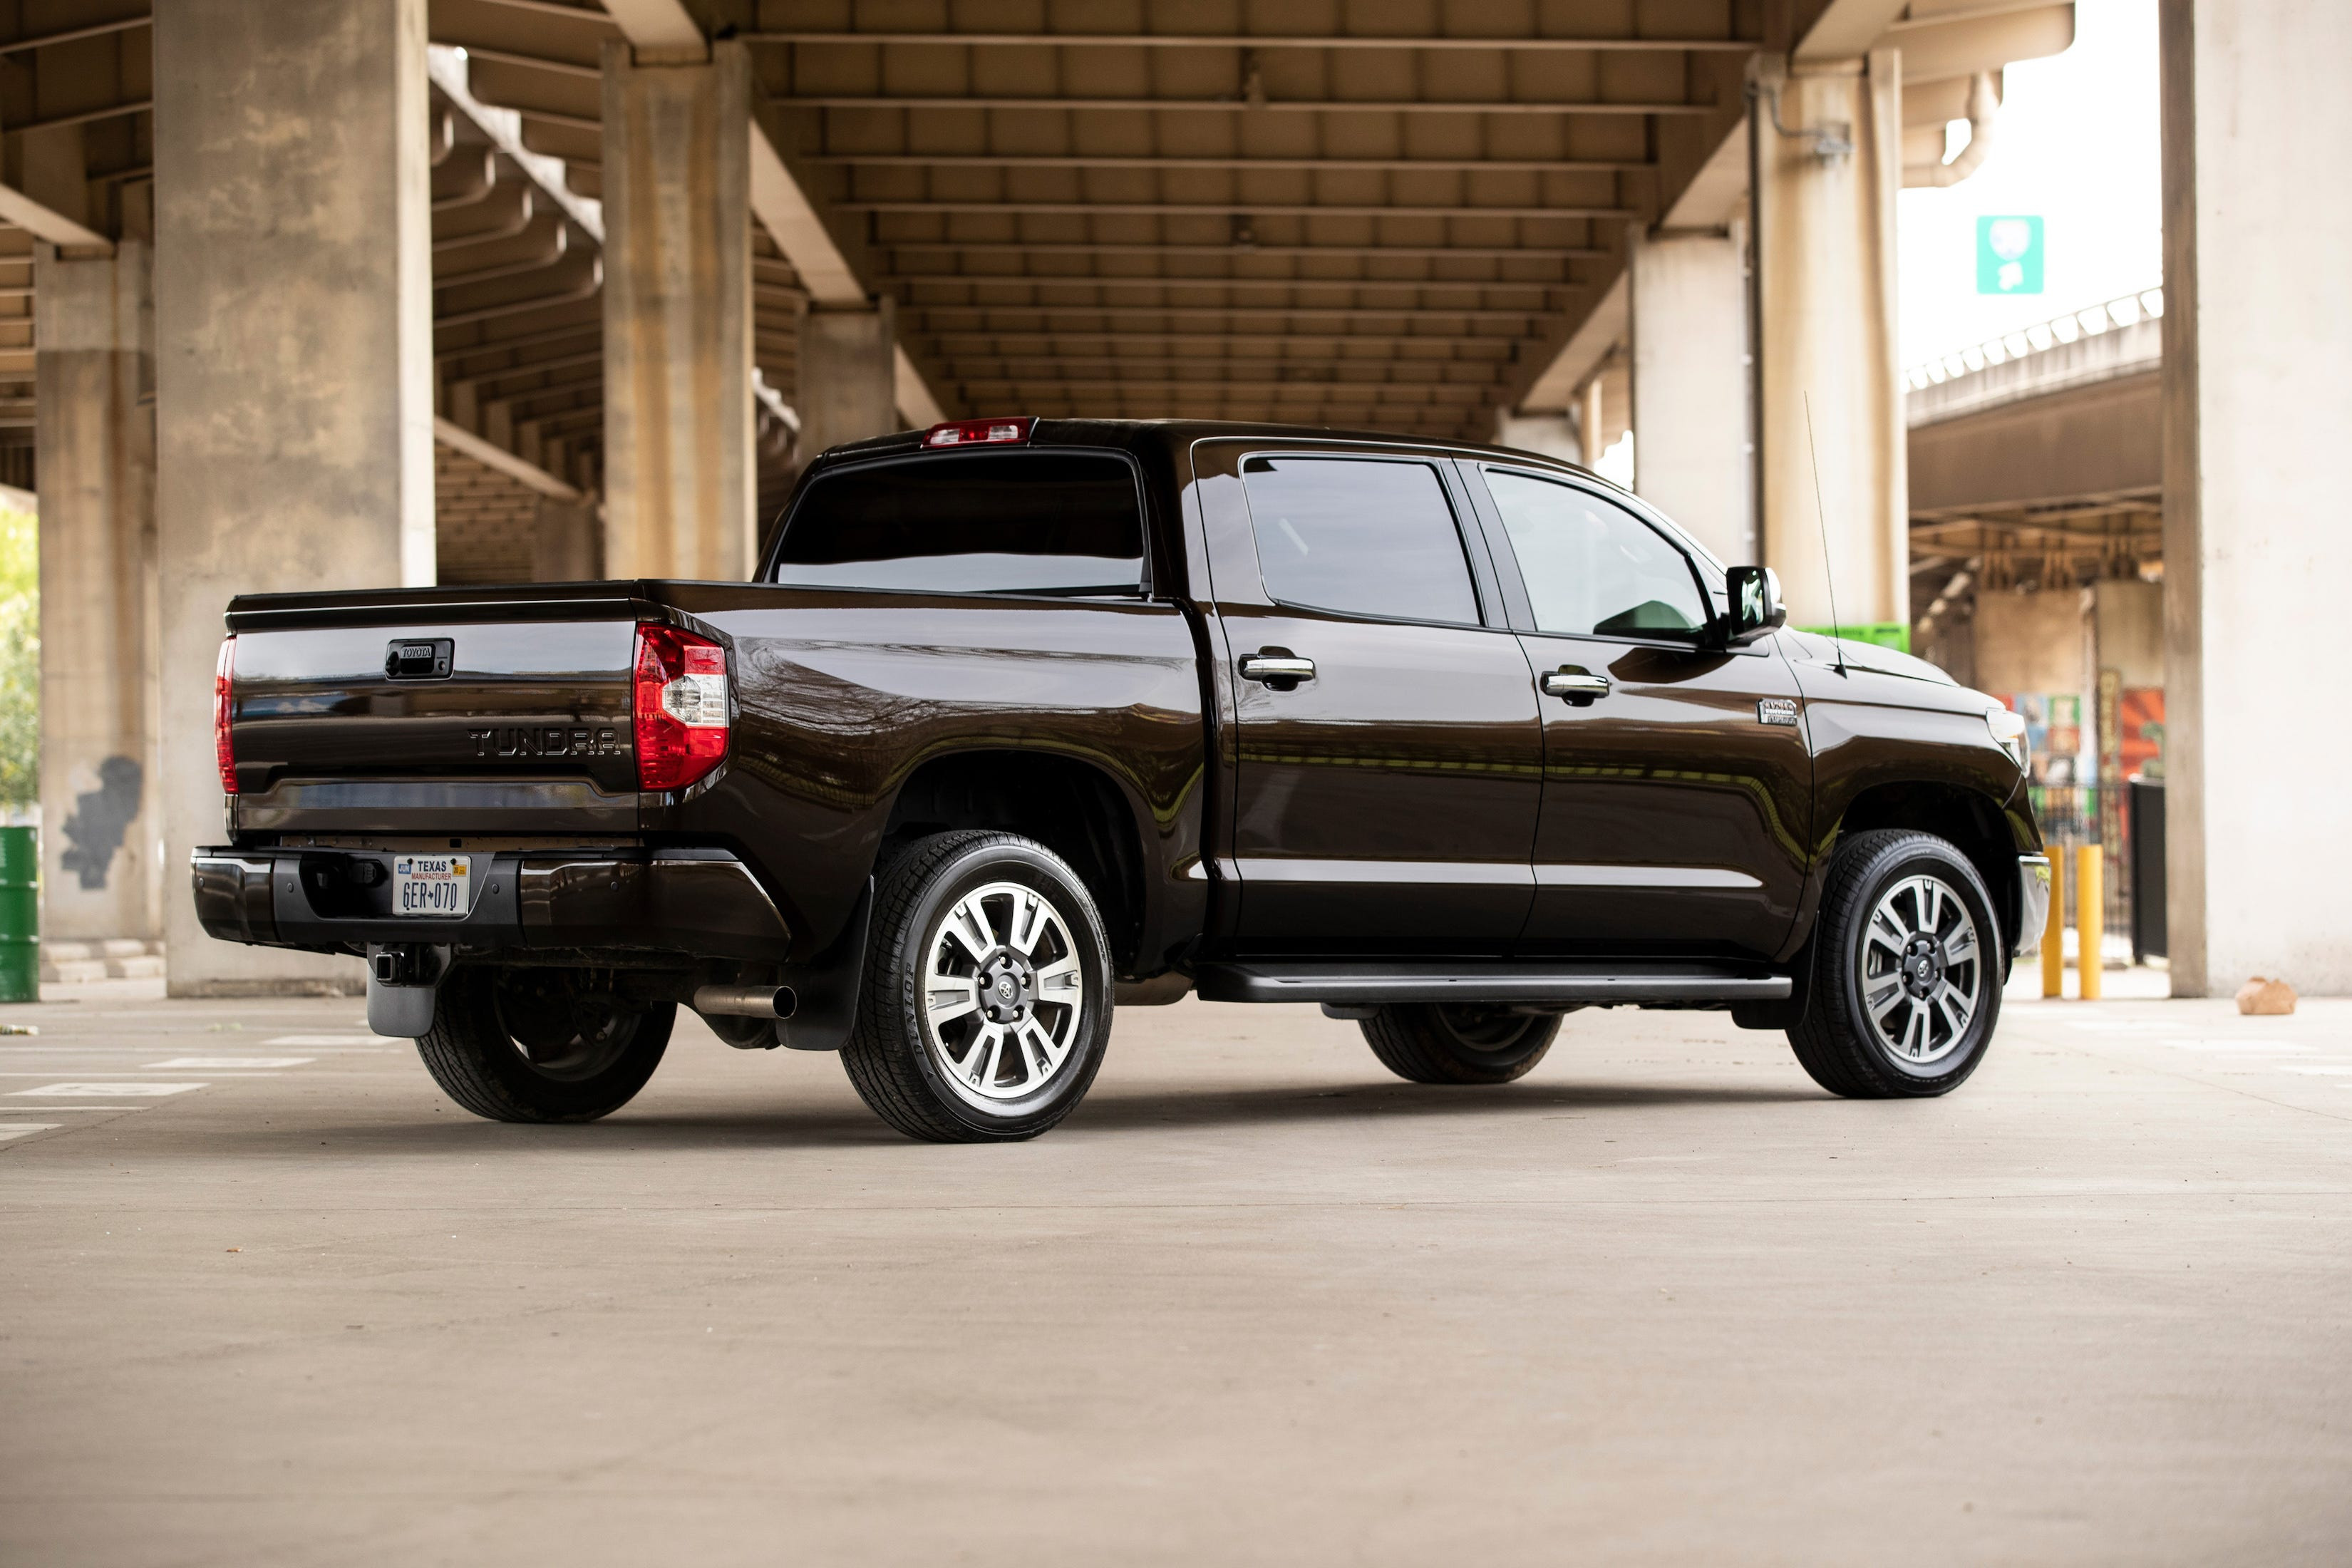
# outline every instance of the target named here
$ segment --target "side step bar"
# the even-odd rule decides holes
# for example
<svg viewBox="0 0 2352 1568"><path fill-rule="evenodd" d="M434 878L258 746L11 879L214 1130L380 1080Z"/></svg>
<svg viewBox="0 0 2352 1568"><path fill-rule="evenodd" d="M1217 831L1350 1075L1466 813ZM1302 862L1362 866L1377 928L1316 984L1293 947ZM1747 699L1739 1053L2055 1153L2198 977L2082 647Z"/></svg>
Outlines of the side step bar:
<svg viewBox="0 0 2352 1568"><path fill-rule="evenodd" d="M1791 995L1791 979L1754 966L1679 962L1644 963L1566 963L1399 962L1388 963L1258 962L1202 964L1196 973L1196 994L1208 1001L1318 1003L1363 1005L1399 1003L1496 1004L1706 1004L1785 1000Z"/></svg>

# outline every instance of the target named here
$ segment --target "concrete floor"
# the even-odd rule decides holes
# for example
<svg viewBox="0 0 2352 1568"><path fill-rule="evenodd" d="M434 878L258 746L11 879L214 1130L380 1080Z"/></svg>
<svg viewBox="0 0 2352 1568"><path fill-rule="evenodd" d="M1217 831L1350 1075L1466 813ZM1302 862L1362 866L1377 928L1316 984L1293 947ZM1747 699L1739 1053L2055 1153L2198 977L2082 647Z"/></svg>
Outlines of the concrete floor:
<svg viewBox="0 0 2352 1568"><path fill-rule="evenodd" d="M830 1058L733 1053L686 1025L646 1094L601 1126L539 1130L479 1122L441 1100L407 1048L366 1036L354 1001L170 1004L117 995L0 1012L43 1033L1 1042L0 1559L9 1564L1633 1563L2345 1563L2352 1551L2352 1003L2309 1003L2292 1019L2240 1019L2226 1003L2013 1003L1988 1065L1956 1096L1919 1104L1843 1104L1815 1092L1775 1036L1740 1034L1717 1016L1582 1014L1532 1079L1503 1090L1425 1089L1388 1079L1349 1026L1307 1011L1183 1005L1126 1013L1091 1101L1057 1132L1024 1146L938 1149L899 1141L863 1110Z"/></svg>

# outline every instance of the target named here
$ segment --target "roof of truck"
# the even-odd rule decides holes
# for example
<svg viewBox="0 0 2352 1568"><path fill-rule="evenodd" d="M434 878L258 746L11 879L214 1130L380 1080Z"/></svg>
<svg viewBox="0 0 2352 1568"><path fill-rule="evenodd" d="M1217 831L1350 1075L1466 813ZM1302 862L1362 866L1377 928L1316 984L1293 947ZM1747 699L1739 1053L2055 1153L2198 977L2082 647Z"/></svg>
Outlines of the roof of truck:
<svg viewBox="0 0 2352 1568"><path fill-rule="evenodd" d="M1623 489L1586 467L1549 455L1490 444L1439 439L1377 429L1268 422L1196 419L1037 419L1025 445L1130 447L1144 439L1178 447L1202 439L1225 437L1364 442L1507 458L1573 472L1615 489ZM810 468L868 456L908 454L921 451L928 431L911 429L829 447L810 462ZM959 447L938 449L943 453L972 449Z"/></svg>

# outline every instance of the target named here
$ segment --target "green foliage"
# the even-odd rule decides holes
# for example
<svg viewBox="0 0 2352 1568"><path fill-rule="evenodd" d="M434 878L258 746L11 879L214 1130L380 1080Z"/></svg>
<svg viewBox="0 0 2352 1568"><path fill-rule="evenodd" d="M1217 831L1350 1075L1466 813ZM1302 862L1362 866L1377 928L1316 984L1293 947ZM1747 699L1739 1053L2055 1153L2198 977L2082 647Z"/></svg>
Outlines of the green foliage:
<svg viewBox="0 0 2352 1568"><path fill-rule="evenodd" d="M39 751L39 637L37 521L32 514L0 505L0 808L29 805L37 799Z"/></svg>

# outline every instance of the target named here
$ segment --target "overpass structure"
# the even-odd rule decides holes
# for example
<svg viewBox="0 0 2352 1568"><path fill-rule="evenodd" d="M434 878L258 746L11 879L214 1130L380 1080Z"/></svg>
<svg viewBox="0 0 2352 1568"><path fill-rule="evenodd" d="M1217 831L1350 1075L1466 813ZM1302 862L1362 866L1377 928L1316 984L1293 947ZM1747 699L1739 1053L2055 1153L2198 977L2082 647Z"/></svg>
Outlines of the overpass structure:
<svg viewBox="0 0 2352 1568"><path fill-rule="evenodd" d="M1927 605L1963 571L1986 591L2056 587L2155 574L2163 559L2162 289L2152 289L2059 317L1910 369L1906 375L1911 565L1915 605Z"/></svg>
<svg viewBox="0 0 2352 1568"><path fill-rule="evenodd" d="M1830 618L1813 498L1818 484L1846 620L1909 622L1904 388L1893 333L1895 192L1963 178L1994 144L2003 68L2071 41L2072 5L1999 0L16 0L0 17L0 479L40 491L44 552L46 797L52 820L121 828L106 877L59 875L67 827L50 832L49 928L62 936L146 935L169 914L173 986L191 991L330 982L279 955L205 945L186 921L173 867L217 826L205 720L219 605L235 590L616 574L740 576L799 454L894 426L971 413L1224 416L1377 427L1432 439L1496 435L1582 450L1628 421L1639 428L1637 485L1725 554L1777 565L1801 622ZM81 812L108 758L134 763L146 787ZM1970 121L1969 149L1944 156L1945 124Z"/></svg>

